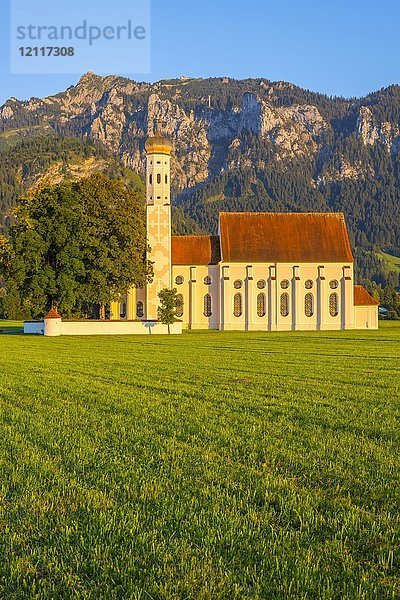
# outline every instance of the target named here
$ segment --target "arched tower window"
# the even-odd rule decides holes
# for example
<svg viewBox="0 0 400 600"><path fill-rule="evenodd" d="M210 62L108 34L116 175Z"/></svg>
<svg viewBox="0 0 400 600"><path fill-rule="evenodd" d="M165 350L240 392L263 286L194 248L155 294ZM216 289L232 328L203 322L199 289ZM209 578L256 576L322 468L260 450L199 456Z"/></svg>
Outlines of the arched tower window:
<svg viewBox="0 0 400 600"><path fill-rule="evenodd" d="M266 313L266 297L264 293L259 293L257 296L257 313L258 317L264 317Z"/></svg>
<svg viewBox="0 0 400 600"><path fill-rule="evenodd" d="M168 176L169 175L165 174L165 184L168 184Z"/></svg>
<svg viewBox="0 0 400 600"><path fill-rule="evenodd" d="M151 186L153 182L153 178L151 173L149 176L149 183Z"/></svg>
<svg viewBox="0 0 400 600"><path fill-rule="evenodd" d="M308 318L309 317L313 316L314 312L314 301L313 294L308 292L305 296L305 301L304 299L305 307L305 314Z"/></svg>
<svg viewBox="0 0 400 600"><path fill-rule="evenodd" d="M209 294L205 294L204 297L204 308L203 313L205 317L211 317L212 313L212 304L211 295Z"/></svg>
<svg viewBox="0 0 400 600"><path fill-rule="evenodd" d="M287 317L289 314L289 294L285 292L281 294L280 299L280 313L282 317Z"/></svg>
<svg viewBox="0 0 400 600"><path fill-rule="evenodd" d="M336 317L338 315L339 311L338 304L339 306L338 296L339 295L335 292L330 294L329 299L329 312L332 317Z"/></svg>
<svg viewBox="0 0 400 600"><path fill-rule="evenodd" d="M180 318L181 317L183 316L184 310L184 302L183 295L181 294L177 294L176 298L182 302L181 306L180 307L176 309L176 316Z"/></svg>
<svg viewBox="0 0 400 600"><path fill-rule="evenodd" d="M144 306L142 301L138 301L137 303L137 307L136 312L138 318L142 318L144 315Z"/></svg>
<svg viewBox="0 0 400 600"><path fill-rule="evenodd" d="M242 294L237 292L234 296L234 308L233 312L235 317L240 317L242 314Z"/></svg>
<svg viewBox="0 0 400 600"><path fill-rule="evenodd" d="M157 175L157 184L161 184L161 175L159 172Z"/></svg>
<svg viewBox="0 0 400 600"><path fill-rule="evenodd" d="M120 318L122 319L126 318L126 302L122 302L120 305Z"/></svg>

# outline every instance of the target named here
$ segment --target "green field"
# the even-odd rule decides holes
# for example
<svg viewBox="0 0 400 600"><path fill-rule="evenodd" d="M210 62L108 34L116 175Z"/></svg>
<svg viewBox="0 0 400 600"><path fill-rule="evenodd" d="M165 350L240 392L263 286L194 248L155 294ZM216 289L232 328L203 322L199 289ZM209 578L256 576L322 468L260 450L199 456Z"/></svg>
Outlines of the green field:
<svg viewBox="0 0 400 600"><path fill-rule="evenodd" d="M399 544L400 521L399 450L400 325L389 322L380 325L380 331L304 333L190 333L180 336L53 338L0 334L1 377L0 386L0 598L187 599L383 599L400 597Z"/></svg>
<svg viewBox="0 0 400 600"><path fill-rule="evenodd" d="M383 260L385 266L388 271L394 271L400 273L400 258L394 255L387 252L381 252L376 254Z"/></svg>

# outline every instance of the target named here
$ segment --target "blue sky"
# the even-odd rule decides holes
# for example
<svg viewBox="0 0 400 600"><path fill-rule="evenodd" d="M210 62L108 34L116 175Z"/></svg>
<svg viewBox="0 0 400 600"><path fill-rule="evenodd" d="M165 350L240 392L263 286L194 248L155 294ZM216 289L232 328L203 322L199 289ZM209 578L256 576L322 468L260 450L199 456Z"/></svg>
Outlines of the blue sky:
<svg viewBox="0 0 400 600"><path fill-rule="evenodd" d="M383 0L379 2L368 0L286 0L249 0L242 2L235 0L152 0L152 28L151 35L152 65L150 74L120 73L139 80L154 81L164 78L186 75L195 77L226 76L239 78L252 77L265 77L272 80L285 80L312 90L334 95L359 96L393 83L400 83L399 37L400 3L394 0ZM0 104L12 96L23 99L33 96L39 97L58 92L75 83L82 73L63 75L10 75L9 61L9 0L1 0L0 15ZM106 6L109 12L113 2L98 0L99 9ZM119 0L118 5L124 4L125 0Z"/></svg>

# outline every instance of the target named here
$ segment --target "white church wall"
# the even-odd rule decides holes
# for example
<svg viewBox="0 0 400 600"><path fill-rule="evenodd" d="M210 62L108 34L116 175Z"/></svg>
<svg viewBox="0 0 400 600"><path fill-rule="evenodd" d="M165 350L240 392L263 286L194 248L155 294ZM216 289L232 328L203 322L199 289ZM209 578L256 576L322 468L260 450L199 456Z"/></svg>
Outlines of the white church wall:
<svg viewBox="0 0 400 600"><path fill-rule="evenodd" d="M220 328L223 330L246 330L246 318L248 307L248 302L246 301L247 289L246 283L247 275L247 264L229 264L221 264L221 311Z"/></svg>
<svg viewBox="0 0 400 600"><path fill-rule="evenodd" d="M226 330L278 330L283 331L296 330L337 329L352 328L354 321L353 292L353 265L344 265L340 263L332 263L325 265L302 263L296 265L283 263L277 264L261 264L249 265L242 264L221 264L221 287L220 328ZM266 307L263 316L259 314L258 297L259 293L265 293ZM337 314L331 314L329 303L331 294L337 294ZM242 310L235 313L235 294L241 294ZM284 310L286 301L288 310ZM265 281L265 288L261 287Z"/></svg>
<svg viewBox="0 0 400 600"><path fill-rule="evenodd" d="M357 329L378 329L378 306L374 305L369 306L354 306L354 313L355 317L354 326Z"/></svg>
<svg viewBox="0 0 400 600"><path fill-rule="evenodd" d="M217 265L199 266L177 265L172 268L172 287L176 288L179 294L182 294L184 302L182 320L184 328L201 329L218 329L219 325L219 269ZM211 298L211 316L205 315L205 296L208 294ZM208 284L206 278L210 278L212 284ZM179 284L180 278L183 278L183 282Z"/></svg>

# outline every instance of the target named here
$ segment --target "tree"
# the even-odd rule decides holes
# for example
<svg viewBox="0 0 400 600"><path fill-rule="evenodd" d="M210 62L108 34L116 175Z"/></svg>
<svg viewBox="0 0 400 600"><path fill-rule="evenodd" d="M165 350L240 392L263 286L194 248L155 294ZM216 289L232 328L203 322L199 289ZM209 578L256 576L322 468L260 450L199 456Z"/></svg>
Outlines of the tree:
<svg viewBox="0 0 400 600"><path fill-rule="evenodd" d="M15 214L15 223L9 228L6 240L0 244L0 280L4 279L7 294L2 300L4 315L10 317L41 318L51 306L56 305L63 316L87 316L93 304L106 305L131 287L143 287L151 278L151 266L145 257L147 248L144 205L138 193L128 190L123 183L112 180L101 172L76 182L67 182L42 189L31 198L21 200Z"/></svg>
<svg viewBox="0 0 400 600"><path fill-rule="evenodd" d="M176 288L170 289L165 288L158 293L158 296L160 300L160 305L157 310L157 315L160 321L168 326L168 334L170 334L170 325L174 323L177 319L176 314L177 309L183 308L183 302L182 298L178 294Z"/></svg>

